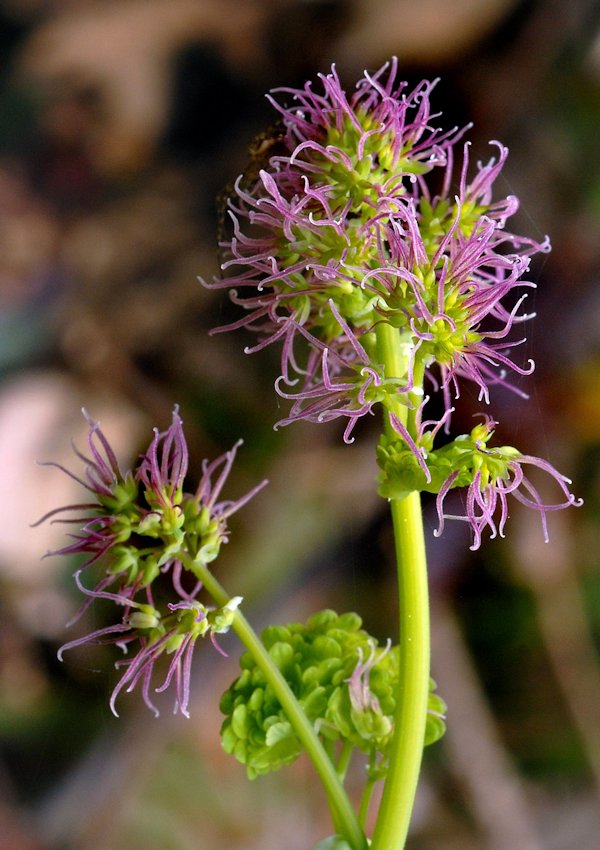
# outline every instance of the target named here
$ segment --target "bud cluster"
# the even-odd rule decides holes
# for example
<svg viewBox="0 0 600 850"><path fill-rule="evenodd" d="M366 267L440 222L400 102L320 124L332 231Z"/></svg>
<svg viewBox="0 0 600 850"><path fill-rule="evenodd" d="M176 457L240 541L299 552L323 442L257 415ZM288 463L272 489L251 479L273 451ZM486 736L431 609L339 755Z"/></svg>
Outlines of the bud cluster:
<svg viewBox="0 0 600 850"><path fill-rule="evenodd" d="M324 610L310 617L306 624L268 627L263 633L262 641L324 743L330 747L339 741L370 755L369 774L372 779L385 775L389 746L391 741L399 675L398 647L382 646L361 627L361 618L355 613L338 614L330 610ZM221 710L226 716L221 732L224 749L245 765L250 778L276 769L295 760L303 749L271 687L248 652L240 660L241 674L221 699ZM433 692L434 682L429 698L425 744L431 744L444 733L444 702Z"/></svg>

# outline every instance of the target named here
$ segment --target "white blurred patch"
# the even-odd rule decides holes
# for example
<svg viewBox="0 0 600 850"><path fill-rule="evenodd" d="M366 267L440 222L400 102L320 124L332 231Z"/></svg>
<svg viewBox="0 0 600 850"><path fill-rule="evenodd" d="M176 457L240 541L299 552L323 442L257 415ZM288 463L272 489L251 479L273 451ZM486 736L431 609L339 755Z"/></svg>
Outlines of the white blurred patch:
<svg viewBox="0 0 600 850"><path fill-rule="evenodd" d="M142 424L141 417L128 404L118 400L81 398L76 385L58 373L45 372L24 375L0 388L0 579L9 592L11 606L19 618L25 618L30 631L48 636L60 632L72 613L72 603L59 588L58 577L65 568L65 558L56 557L42 558L47 552L67 545L66 535L78 527L47 521L34 529L30 526L49 511L62 506L91 500L87 491L58 469L39 465L39 461L53 461L81 475L83 465L73 453L72 442L85 454L87 429L81 410L83 402L94 418L99 420L117 455L126 467L132 460Z"/></svg>

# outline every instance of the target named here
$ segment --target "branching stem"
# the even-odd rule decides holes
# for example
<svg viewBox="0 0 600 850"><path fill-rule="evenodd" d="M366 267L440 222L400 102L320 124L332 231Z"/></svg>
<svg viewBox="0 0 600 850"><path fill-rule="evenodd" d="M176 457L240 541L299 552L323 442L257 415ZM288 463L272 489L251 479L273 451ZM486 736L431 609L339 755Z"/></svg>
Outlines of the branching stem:
<svg viewBox="0 0 600 850"><path fill-rule="evenodd" d="M325 789L336 832L343 836L353 850L367 850L366 838L333 763L325 751L313 727L274 661L242 613L238 610L234 613L233 628L272 688L296 734L310 757ZM220 607L226 605L230 598L225 590L205 566L201 562L190 559L186 564L202 582L206 590Z"/></svg>

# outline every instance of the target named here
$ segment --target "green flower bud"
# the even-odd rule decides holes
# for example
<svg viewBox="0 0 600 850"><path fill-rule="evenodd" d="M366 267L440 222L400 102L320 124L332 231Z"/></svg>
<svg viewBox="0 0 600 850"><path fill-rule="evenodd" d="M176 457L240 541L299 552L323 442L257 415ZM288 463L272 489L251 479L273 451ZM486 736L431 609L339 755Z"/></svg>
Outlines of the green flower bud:
<svg viewBox="0 0 600 850"><path fill-rule="evenodd" d="M237 596L229 600L227 604L221 608L208 612L207 617L208 622L213 633L221 634L229 631L234 619L235 613L243 600L243 597Z"/></svg>
<svg viewBox="0 0 600 850"><path fill-rule="evenodd" d="M110 562L107 568L107 572L118 574L127 571L128 575L127 579L128 583L133 583L139 574L140 568L140 554L139 550L132 546L116 545L110 550Z"/></svg>
<svg viewBox="0 0 600 850"><path fill-rule="evenodd" d="M128 622L131 628L142 630L149 630L157 628L160 624L161 619L160 614L154 607L146 604L138 604L138 608L129 615Z"/></svg>
<svg viewBox="0 0 600 850"><path fill-rule="evenodd" d="M424 742L426 746L434 743L440 739L445 733L445 718L447 709L447 705L441 697L434 692L436 688L436 684L431 678L426 723L425 738Z"/></svg>
<svg viewBox="0 0 600 850"><path fill-rule="evenodd" d="M158 576L160 572L160 568L158 558L153 555L148 555L143 559L142 586L149 586Z"/></svg>
<svg viewBox="0 0 600 850"><path fill-rule="evenodd" d="M139 535L147 537L158 538L161 536L161 514L157 511L153 511L146 514L138 523L136 530Z"/></svg>

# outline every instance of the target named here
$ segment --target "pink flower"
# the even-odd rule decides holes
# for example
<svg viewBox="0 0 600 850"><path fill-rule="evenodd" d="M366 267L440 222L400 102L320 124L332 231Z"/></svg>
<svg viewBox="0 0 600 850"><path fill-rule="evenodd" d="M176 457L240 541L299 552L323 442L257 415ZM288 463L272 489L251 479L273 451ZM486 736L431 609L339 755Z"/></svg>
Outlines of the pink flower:
<svg viewBox="0 0 600 850"><path fill-rule="evenodd" d="M544 539L548 543L547 513L573 506L580 506L584 501L577 498L569 491L570 479L558 472L548 461L529 455L522 454L512 447L488 448L486 444L493 433L494 421L487 416L485 422L475 428L471 435L472 441L465 439L464 443L454 442L457 456L454 461L455 468L440 488L436 500L439 523L435 536L441 536L446 518L468 522L473 533L472 551L480 548L483 531L488 528L492 539L498 535L503 538L505 525L509 516L508 499L509 495L526 506L537 511L541 520ZM537 489L525 473L526 466L533 466L548 474L556 483L564 496L564 501L546 504ZM444 503L447 495L454 486L467 486L465 516L449 515L444 513Z"/></svg>

